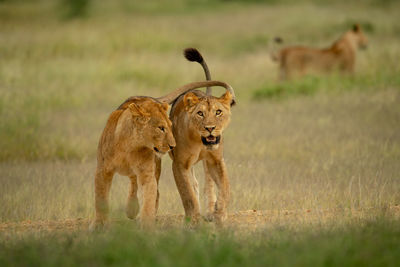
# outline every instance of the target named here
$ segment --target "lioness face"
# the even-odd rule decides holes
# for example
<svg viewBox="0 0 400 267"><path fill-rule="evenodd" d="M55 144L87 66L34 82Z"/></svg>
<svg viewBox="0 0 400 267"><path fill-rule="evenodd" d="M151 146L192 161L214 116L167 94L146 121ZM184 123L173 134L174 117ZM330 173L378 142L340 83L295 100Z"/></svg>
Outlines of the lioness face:
<svg viewBox="0 0 400 267"><path fill-rule="evenodd" d="M148 102L138 106L137 104L133 103L129 105L129 108L135 121L140 124L140 133L143 145L151 149L155 152L157 156L161 156L176 146L175 140L172 133L172 124L168 117L167 112L168 108L168 104L164 103L164 104L152 102Z"/></svg>
<svg viewBox="0 0 400 267"><path fill-rule="evenodd" d="M368 44L368 42L367 38L364 34L359 25L360 24L357 24L353 26L353 33L355 37L356 43L358 47L358 48L362 49L366 49Z"/></svg>
<svg viewBox="0 0 400 267"><path fill-rule="evenodd" d="M207 147L207 149L213 150L218 149L222 133L228 125L230 121L230 107L232 100L232 95L228 92L227 92L219 98L209 96L200 98L193 93L190 92L185 95L184 100L185 108L189 115L189 127L192 134L201 141L203 145Z"/></svg>
<svg viewBox="0 0 400 267"><path fill-rule="evenodd" d="M172 125L171 121L167 118L167 113L162 115L166 117L161 119L158 117L151 117L148 126L146 130L146 135L150 136L148 147L152 148L157 154L159 156L164 154L176 146L175 140L172 133Z"/></svg>

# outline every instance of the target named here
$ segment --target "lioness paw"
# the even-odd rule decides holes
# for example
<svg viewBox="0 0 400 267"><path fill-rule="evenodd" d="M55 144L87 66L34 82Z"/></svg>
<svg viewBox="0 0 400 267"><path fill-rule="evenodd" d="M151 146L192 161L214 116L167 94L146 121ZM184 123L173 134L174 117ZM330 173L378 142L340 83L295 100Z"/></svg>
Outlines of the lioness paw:
<svg viewBox="0 0 400 267"><path fill-rule="evenodd" d="M94 220L89 226L89 231L92 232L104 230L106 227L106 223L104 221Z"/></svg>

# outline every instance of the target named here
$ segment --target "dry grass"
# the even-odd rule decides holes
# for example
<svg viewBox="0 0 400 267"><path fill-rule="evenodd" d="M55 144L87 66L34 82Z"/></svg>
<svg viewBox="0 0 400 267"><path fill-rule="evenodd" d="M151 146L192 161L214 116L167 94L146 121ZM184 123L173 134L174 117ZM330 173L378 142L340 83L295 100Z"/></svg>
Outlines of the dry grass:
<svg viewBox="0 0 400 267"><path fill-rule="evenodd" d="M108 114L128 96L141 94L157 96L188 82L204 79L200 67L184 61L180 51L187 46L199 47L207 60L214 78L226 81L233 85L237 93L239 104L233 111L232 123L226 134L226 156L232 187L231 213L241 210L365 210L366 215L370 209L395 206L400 203L400 145L399 66L398 29L396 9L375 8L366 3L345 5L341 2L332 6L307 3L284 5L243 5L239 3L213 3L214 11L201 5L189 10L179 0L166 9L108 1L93 5L87 18L68 21L59 18L54 5L47 1L40 1L36 4L4 2L0 6L0 50L2 54L0 65L0 176L2 185L0 191L0 221L51 220L74 218L90 218L93 213L93 176L97 141ZM279 34L289 43L327 45L339 36L354 21L359 21L369 29L370 49L359 54L356 83L342 91L342 79L336 78L314 96L298 97L274 101L253 101L254 90L276 83L277 69L268 56L268 40ZM173 180L168 157L164 157L161 190L160 214L182 214L182 207ZM125 177L116 177L111 194L113 218L122 218L128 183ZM372 83L361 82L365 76Z"/></svg>
<svg viewBox="0 0 400 267"><path fill-rule="evenodd" d="M394 206L400 203L399 165L400 155L400 144L399 127L400 109L398 103L400 95L397 90L389 89L383 91L362 93L358 92L336 95L322 95L292 99L282 102L261 102L241 104L233 111L233 121L226 135L226 157L232 188L231 212L253 209L260 210L309 210L317 211L341 209L358 210ZM25 162L1 163L0 174L3 180L0 202L5 204L0 207L0 218L4 221L80 218L90 218L93 213L93 174L96 166L93 160L79 162L75 161ZM168 156L164 160L160 188L161 197L160 214L182 214L180 199L173 180ZM128 191L128 178L116 176L114 181L111 195L113 218L120 218L124 216L123 210Z"/></svg>

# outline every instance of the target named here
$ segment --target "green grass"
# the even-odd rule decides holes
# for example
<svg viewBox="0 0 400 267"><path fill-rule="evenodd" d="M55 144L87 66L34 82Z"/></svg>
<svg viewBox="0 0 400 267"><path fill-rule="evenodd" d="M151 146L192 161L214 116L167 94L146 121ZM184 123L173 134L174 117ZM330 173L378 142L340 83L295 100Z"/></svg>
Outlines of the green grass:
<svg viewBox="0 0 400 267"><path fill-rule="evenodd" d="M214 232L206 229L190 230L174 230L148 233L124 226L114 228L104 233L93 233L81 232L70 234L42 234L22 237L8 242L0 241L0 265L5 266L70 266L74 265L109 266L227 266L396 266L400 259L400 246L398 242L400 235L398 220L378 218L374 220L350 224L343 227L336 227L328 230L322 227L307 227L295 230L286 227L264 229L253 233L235 233L231 231Z"/></svg>
<svg viewBox="0 0 400 267"><path fill-rule="evenodd" d="M88 0L62 0L61 2L62 6L59 8L65 10L64 15L66 19L69 19L86 16L89 8L90 1Z"/></svg>
<svg viewBox="0 0 400 267"><path fill-rule="evenodd" d="M378 72L373 75L358 75L351 77L345 77L338 75L333 75L321 77L313 76L309 76L293 81L288 81L277 83L270 83L258 89L254 90L253 98L256 100L267 99L284 99L288 97L305 96L310 96L316 94L317 92L332 93L344 92L353 90L370 91L389 88L400 88L400 72L395 70L396 71L390 71Z"/></svg>

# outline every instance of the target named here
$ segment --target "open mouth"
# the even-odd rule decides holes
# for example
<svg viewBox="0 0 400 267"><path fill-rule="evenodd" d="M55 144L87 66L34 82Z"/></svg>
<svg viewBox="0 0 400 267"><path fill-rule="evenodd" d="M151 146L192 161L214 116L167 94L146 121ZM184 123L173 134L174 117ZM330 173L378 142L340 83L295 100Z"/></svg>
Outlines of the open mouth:
<svg viewBox="0 0 400 267"><path fill-rule="evenodd" d="M203 144L206 145L214 145L219 144L220 140L220 136L216 136L210 135L206 137L203 137L202 135L201 139Z"/></svg>

